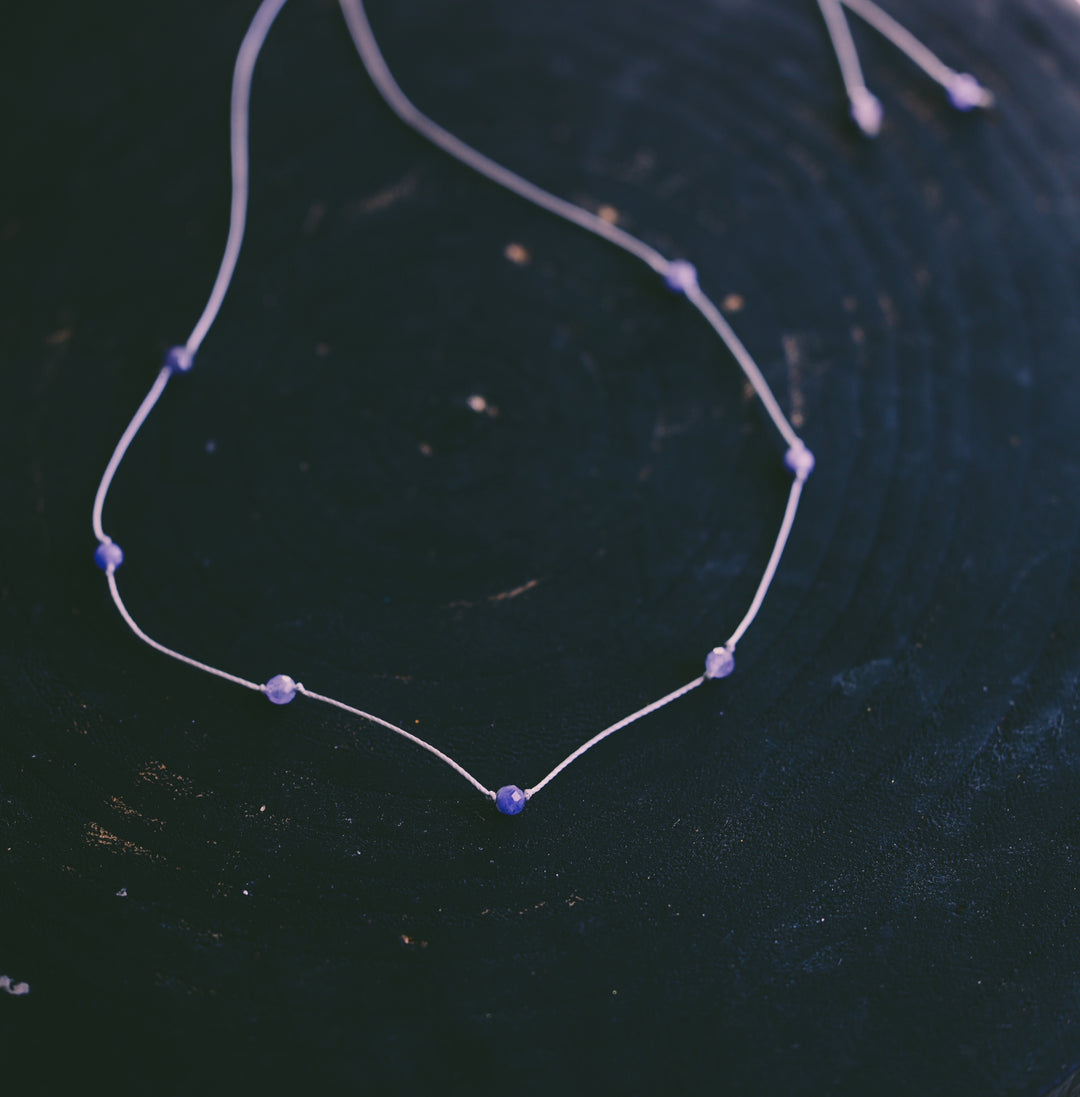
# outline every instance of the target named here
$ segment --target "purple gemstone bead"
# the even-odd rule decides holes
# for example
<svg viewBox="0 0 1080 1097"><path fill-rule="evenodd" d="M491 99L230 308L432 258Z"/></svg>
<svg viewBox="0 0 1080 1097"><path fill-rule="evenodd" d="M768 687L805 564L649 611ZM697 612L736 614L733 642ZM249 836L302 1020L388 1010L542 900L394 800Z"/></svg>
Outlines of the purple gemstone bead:
<svg viewBox="0 0 1080 1097"><path fill-rule="evenodd" d="M113 542L109 541L100 543L94 553L94 560L98 567L104 571L114 570L122 564L124 559L124 554L120 546Z"/></svg>
<svg viewBox="0 0 1080 1097"><path fill-rule="evenodd" d="M517 785L506 785L497 791L495 803L498 811L506 815L515 815L520 813L524 808L527 801L524 793Z"/></svg>
<svg viewBox="0 0 1080 1097"><path fill-rule="evenodd" d="M693 264L686 260L679 259L671 262L664 275L664 280L667 287L674 292L684 294L697 287L698 283L697 271Z"/></svg>
<svg viewBox="0 0 1080 1097"><path fill-rule="evenodd" d="M190 372L194 363L194 355L184 346L173 346L166 354L164 365L170 369L173 374Z"/></svg>
<svg viewBox="0 0 1080 1097"><path fill-rule="evenodd" d="M705 677L710 679L721 678L729 676L735 668L735 662L733 654L726 648L717 648L709 652L705 660Z"/></svg>
<svg viewBox="0 0 1080 1097"><path fill-rule="evenodd" d="M982 106L986 105L986 93L975 77L967 73L958 73L950 81L946 89L950 101L955 109L966 112Z"/></svg>
<svg viewBox="0 0 1080 1097"><path fill-rule="evenodd" d="M276 675L265 684L265 694L272 703L278 705L283 705L292 701L296 695L297 690L295 681L287 675Z"/></svg>
<svg viewBox="0 0 1080 1097"><path fill-rule="evenodd" d="M799 444L788 449L785 454L784 461L786 467L801 479L806 479L815 467L815 459L813 454L804 444Z"/></svg>

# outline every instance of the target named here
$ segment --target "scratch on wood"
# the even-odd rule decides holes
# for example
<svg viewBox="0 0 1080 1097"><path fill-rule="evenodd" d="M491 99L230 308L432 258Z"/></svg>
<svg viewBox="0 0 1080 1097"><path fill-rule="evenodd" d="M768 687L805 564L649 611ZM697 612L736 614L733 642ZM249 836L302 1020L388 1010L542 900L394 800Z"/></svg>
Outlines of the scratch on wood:
<svg viewBox="0 0 1080 1097"><path fill-rule="evenodd" d="M531 579L522 585L494 595L488 596L487 600L490 602L498 602L510 599L518 596L538 586L540 581L537 579Z"/></svg>
<svg viewBox="0 0 1080 1097"><path fill-rule="evenodd" d="M521 585L502 592L486 596L485 601L492 603L497 603L514 598L533 589L539 585L540 579L531 579ZM446 608L473 608L477 602L463 599L454 601L447 604Z"/></svg>
<svg viewBox="0 0 1080 1097"><path fill-rule="evenodd" d="M416 190L417 180L417 173L410 172L397 182L350 206L348 211L350 215L361 214L370 214L380 211L409 196Z"/></svg>
<svg viewBox="0 0 1080 1097"><path fill-rule="evenodd" d="M88 842L105 848L116 849L121 849L127 852L158 859L151 851L132 842L123 839L94 822L89 822L86 828L86 837Z"/></svg>
<svg viewBox="0 0 1080 1097"><path fill-rule="evenodd" d="M783 349L788 366L788 382L790 405L790 419L793 426L797 428L804 424L804 395L802 385L802 354L798 338L794 335L783 335L782 340Z"/></svg>

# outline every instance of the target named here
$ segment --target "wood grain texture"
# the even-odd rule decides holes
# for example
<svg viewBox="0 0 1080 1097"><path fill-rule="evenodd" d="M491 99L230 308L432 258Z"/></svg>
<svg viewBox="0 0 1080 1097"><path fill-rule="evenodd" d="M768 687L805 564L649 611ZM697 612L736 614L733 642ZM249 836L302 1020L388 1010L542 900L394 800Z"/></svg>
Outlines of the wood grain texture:
<svg viewBox="0 0 1080 1097"><path fill-rule="evenodd" d="M887 7L951 64L986 81L1000 102L987 117L962 116L895 51L855 22L866 76L887 110L883 135L870 145L853 130L815 4L792 0L372 2L371 19L403 88L435 119L508 166L696 264L818 457L774 592L740 648L738 672L607 741L560 777L517 820L501 820L455 776L394 737L299 701L282 710L155 656L126 633L91 562L90 507L99 471L169 344L183 339L209 289L226 231L226 102L233 54L255 5L198 1L179 6L23 4L2 78L16 107L1 137L8 183L0 212L6 576L0 583L0 969L31 992L0 999L4 1073L44 1092L64 1073L105 1070L114 1093L188 1094L303 1085L314 1093L473 1093L499 1084L530 1093L1041 1094L1077 1064L1080 738L1080 373L1080 6L1070 3L891 0ZM254 82L252 218L236 281L193 373L172 385L118 477L105 524L125 549L124 597L147 631L182 651L261 681L278 672L420 731L491 785L532 782L593 731L684 682L742 614L768 554L787 491L777 443L721 346L636 263L486 184L403 130L373 93L329 0L294 0L271 36Z"/></svg>

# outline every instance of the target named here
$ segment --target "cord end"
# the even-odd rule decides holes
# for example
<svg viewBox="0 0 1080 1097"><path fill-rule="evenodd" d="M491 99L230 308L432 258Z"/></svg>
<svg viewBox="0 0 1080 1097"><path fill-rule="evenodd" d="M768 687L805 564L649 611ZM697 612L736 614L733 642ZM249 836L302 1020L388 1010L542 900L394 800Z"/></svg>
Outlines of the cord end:
<svg viewBox="0 0 1080 1097"><path fill-rule="evenodd" d="M865 136L873 139L879 135L883 120L883 108L879 99L865 87L851 95L851 116Z"/></svg>
<svg viewBox="0 0 1080 1097"><path fill-rule="evenodd" d="M988 109L994 105L995 100L991 91L980 84L975 77L967 73L954 73L945 86L949 101L956 110L966 112L976 109Z"/></svg>

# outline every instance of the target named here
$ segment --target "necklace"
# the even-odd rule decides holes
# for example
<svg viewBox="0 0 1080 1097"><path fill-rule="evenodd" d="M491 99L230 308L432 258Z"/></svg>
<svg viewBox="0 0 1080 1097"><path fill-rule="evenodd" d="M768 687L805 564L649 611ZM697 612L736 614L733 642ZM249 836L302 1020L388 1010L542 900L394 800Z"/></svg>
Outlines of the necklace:
<svg viewBox="0 0 1080 1097"><path fill-rule="evenodd" d="M814 467L814 456L784 414L759 367L715 304L700 288L695 267L685 259L668 259L643 241L601 217L552 194L473 149L420 112L401 91L382 56L360 0L340 0L341 9L361 59L376 88L393 112L407 125L460 162L532 204L603 239L642 261L658 275L669 291L684 297L720 338L749 382L785 446L783 460L792 477L783 517L770 554L748 608L728 638L706 654L701 675L595 733L530 788L510 783L492 790L434 744L385 719L311 689L286 674L276 674L264 682L252 681L169 648L142 630L121 599L116 572L125 559L121 547L104 531L103 510L111 484L130 446L173 377L191 372L197 353L221 309L239 257L245 229L248 200L248 125L251 87L255 63L271 26L287 0L263 0L240 45L234 68L230 112L232 197L229 229L224 254L207 303L186 342L169 350L156 378L117 443L100 480L93 505L92 526L98 545L93 558L104 572L113 604L134 635L158 652L205 673L259 693L274 705L285 705L299 695L380 726L416 744L446 764L508 816L520 813L528 801L586 752L612 734L674 702L709 681L728 677L735 669L735 648L758 614L774 579L793 526L805 483Z"/></svg>

